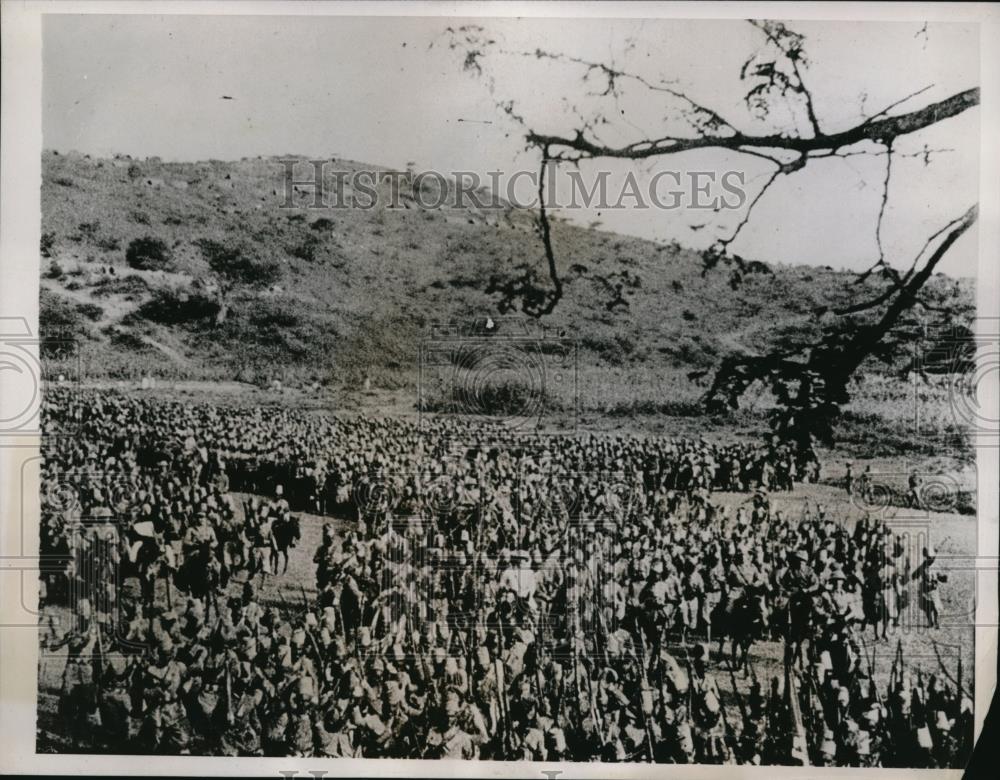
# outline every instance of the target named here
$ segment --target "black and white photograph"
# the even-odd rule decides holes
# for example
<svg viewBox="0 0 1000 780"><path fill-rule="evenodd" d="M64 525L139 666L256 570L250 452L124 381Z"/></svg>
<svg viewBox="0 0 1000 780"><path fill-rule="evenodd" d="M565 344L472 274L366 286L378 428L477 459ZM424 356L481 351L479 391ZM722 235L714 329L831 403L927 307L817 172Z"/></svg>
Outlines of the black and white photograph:
<svg viewBox="0 0 1000 780"><path fill-rule="evenodd" d="M33 43L38 120L25 153L4 151L5 181L27 170L27 185L5 199L5 221L29 236L3 248L0 446L4 474L0 723L18 724L17 763L148 773L228 773L227 764L168 764L173 758L254 759L272 776L340 774L388 774L394 758L420 774L543 776L638 765L778 766L819 777L820 768L962 770L970 761L996 681L998 373L996 151L996 59L985 56L992 10L960 4L843 19L846 9L747 5L717 16L700 5L415 5L413 12L271 3L101 5L41 4ZM4 90L19 63L5 41Z"/></svg>

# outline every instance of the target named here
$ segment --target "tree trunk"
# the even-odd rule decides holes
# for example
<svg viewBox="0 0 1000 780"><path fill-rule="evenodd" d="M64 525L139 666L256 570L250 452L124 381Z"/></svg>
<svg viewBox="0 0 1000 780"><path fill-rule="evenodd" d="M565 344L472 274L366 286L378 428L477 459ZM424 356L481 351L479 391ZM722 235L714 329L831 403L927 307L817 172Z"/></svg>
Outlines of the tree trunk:
<svg viewBox="0 0 1000 780"><path fill-rule="evenodd" d="M928 245L940 235L945 236L920 268L886 300L884 312L875 323L859 327L846 339L818 343L811 348L807 360L796 360L793 355L779 353L761 356L731 357L724 360L705 399L707 410L711 413L739 407L739 400L754 381L770 381L785 393L778 398L780 410L774 421L775 432L785 441L794 445L800 454L808 454L814 441L833 442L833 427L842 405L850 400L848 386L854 375L883 339L898 323L902 315L914 306L923 287L952 245L976 222L978 211L974 205L964 215L928 241Z"/></svg>

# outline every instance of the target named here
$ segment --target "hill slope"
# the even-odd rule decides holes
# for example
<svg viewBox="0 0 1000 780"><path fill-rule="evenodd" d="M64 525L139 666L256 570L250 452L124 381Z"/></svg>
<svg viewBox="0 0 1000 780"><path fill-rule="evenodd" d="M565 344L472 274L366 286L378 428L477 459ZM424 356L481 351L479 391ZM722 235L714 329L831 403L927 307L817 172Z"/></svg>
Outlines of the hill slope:
<svg viewBox="0 0 1000 780"><path fill-rule="evenodd" d="M168 163L45 152L43 160L42 209L42 322L44 335L78 334L86 372L92 376L135 376L147 371L166 377L259 380L280 375L321 382L357 383L366 375L376 387L411 385L417 370L419 342L439 324L498 316L498 296L489 283L544 267L532 213L514 210L428 210L407 199L399 209L313 209L308 191L296 193L296 208L284 209L284 168L278 160L257 158L234 162ZM705 273L699 256L688 249L556 223L553 232L567 293L544 326L579 340L578 366L590 403L609 404L626 376L635 401L662 396L664 380L711 368L727 351L762 349L777 336L813 327L812 310L844 295L846 276L828 268L775 266L733 286L725 269ZM217 289L203 247L208 240L280 264L280 280L269 287L234 289L225 321L217 322ZM135 269L125 261L130 244L139 238L161 242L165 260L157 270ZM349 171L373 167L335 159L330 169ZM685 379L677 384L680 402L698 391Z"/></svg>

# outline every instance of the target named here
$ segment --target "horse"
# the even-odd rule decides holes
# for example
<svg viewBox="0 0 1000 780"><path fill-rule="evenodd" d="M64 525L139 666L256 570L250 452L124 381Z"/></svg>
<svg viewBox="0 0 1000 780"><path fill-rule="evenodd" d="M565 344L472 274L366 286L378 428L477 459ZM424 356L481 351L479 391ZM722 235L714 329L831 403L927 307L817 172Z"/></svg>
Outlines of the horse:
<svg viewBox="0 0 1000 780"><path fill-rule="evenodd" d="M216 556L208 541L203 541L195 546L184 549L184 562L180 565L176 578L176 584L191 597L205 600L208 605L217 607L217 598L222 576L222 565Z"/></svg>
<svg viewBox="0 0 1000 780"><path fill-rule="evenodd" d="M780 606L775 609L773 624L777 627L785 643L785 661L796 661L800 669L803 663L802 648L803 641L812 635L813 623L816 611L815 600L811 593L798 593L785 600Z"/></svg>
<svg viewBox="0 0 1000 780"><path fill-rule="evenodd" d="M289 565L289 550L297 545L301 538L300 519L296 516L288 515L288 517L276 519L272 526L272 538L271 567L274 573L278 574L278 563L283 555L284 563L280 573L286 573Z"/></svg>
<svg viewBox="0 0 1000 780"><path fill-rule="evenodd" d="M727 637L731 640L730 665L731 670L742 668L745 676L749 676L749 650L755 640L765 636L768 629L767 609L765 599L767 594L761 589L747 588L733 598L728 597L713 610L712 620L719 637L719 655L723 657ZM741 654L737 663L737 653L738 649Z"/></svg>

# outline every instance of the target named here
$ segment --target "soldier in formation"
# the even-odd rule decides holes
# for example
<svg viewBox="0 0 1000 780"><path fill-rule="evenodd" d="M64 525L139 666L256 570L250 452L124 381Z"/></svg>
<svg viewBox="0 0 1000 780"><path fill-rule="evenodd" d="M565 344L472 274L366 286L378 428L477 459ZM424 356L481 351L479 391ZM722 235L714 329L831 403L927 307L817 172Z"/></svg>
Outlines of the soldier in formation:
<svg viewBox="0 0 1000 780"><path fill-rule="evenodd" d="M60 702L74 748L168 754L620 761L704 763L956 766L962 763L971 739L971 708L961 678L910 676L899 651L889 685L880 687L867 663L866 628L881 636L894 629L910 588L914 588L930 628L938 626L942 582L929 547L913 569L898 538L876 517L849 528L819 507L794 520L773 507L772 490L788 490L807 470L779 443L716 445L703 440L582 436L524 441L497 428L443 420L427 428L396 420L351 419L55 391L44 400L49 432L73 428L74 437L47 436L43 482L43 552L62 551L69 560L49 591L67 590L80 620L64 637L51 637L50 650L68 648ZM264 599L259 584L285 571L273 555L295 512L306 509L341 515L323 526L311 593L278 582L276 598ZM783 674L759 682L747 650L757 640L788 646ZM718 491L744 492L746 501L733 512L715 500Z"/></svg>

